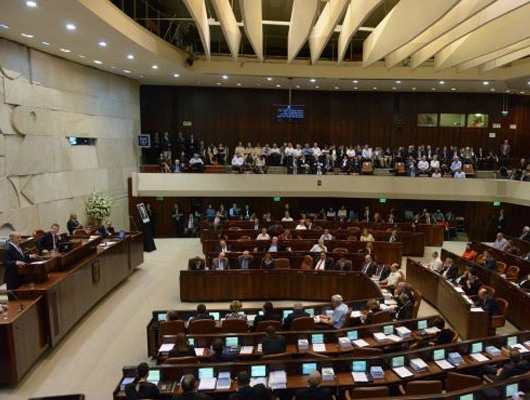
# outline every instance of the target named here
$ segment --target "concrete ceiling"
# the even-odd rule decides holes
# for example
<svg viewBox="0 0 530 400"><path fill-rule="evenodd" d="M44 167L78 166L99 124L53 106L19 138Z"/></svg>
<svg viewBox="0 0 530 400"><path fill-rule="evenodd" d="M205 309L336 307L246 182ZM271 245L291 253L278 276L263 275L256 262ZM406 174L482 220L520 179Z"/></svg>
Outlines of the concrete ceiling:
<svg viewBox="0 0 530 400"><path fill-rule="evenodd" d="M315 90L490 92L530 93L530 26L525 22L530 14L530 0L354 0L50 0L35 0L36 6L28 6L26 0L1 0L0 5L0 36L75 62L129 77L145 84L234 87ZM76 26L75 31L65 28L70 23ZM190 26L195 35L185 36Z"/></svg>

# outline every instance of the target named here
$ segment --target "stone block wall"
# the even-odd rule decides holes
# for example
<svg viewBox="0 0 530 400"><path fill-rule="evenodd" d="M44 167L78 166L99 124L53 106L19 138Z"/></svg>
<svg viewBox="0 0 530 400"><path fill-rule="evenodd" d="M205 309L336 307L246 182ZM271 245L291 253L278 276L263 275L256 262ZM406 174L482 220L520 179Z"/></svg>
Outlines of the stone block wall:
<svg viewBox="0 0 530 400"><path fill-rule="evenodd" d="M36 228L48 229L53 222L58 222L65 232L69 212L77 212L81 223L88 223L84 210L85 199L92 193L98 191L109 193L116 202L110 218L118 229L129 227L127 192L127 179L138 166L139 152L135 144L140 128L139 82L67 61L0 38L0 236L6 233L5 225L9 224L28 235ZM68 140L69 136L96 138L96 146L71 146Z"/></svg>

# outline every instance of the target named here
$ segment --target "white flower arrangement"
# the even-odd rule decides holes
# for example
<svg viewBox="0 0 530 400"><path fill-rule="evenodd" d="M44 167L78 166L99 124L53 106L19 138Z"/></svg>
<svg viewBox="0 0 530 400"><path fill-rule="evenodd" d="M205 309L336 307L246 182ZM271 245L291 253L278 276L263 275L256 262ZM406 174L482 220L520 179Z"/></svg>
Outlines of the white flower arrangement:
<svg viewBox="0 0 530 400"><path fill-rule="evenodd" d="M88 197L85 206L85 211L88 216L98 225L106 218L110 216L113 203L113 199L105 193L95 193Z"/></svg>

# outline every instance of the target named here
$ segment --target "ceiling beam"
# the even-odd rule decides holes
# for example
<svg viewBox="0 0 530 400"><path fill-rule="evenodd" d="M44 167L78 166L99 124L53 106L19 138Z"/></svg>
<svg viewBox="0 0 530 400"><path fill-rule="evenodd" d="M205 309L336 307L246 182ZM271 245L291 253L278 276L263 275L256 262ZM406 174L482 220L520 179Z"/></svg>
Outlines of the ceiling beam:
<svg viewBox="0 0 530 400"><path fill-rule="evenodd" d="M309 37L309 42L311 54L311 61L314 65L318 61L325 47L332 35L340 19L343 15L348 5L348 0L329 0L325 6L312 31Z"/></svg>
<svg viewBox="0 0 530 400"><path fill-rule="evenodd" d="M363 43L363 66L366 67L371 65L385 57L393 51L409 42L435 23L446 13L461 0L447 0L443 1L435 0L401 0L386 16L376 28Z"/></svg>
<svg viewBox="0 0 530 400"><path fill-rule="evenodd" d="M526 47L501 57L499 57L484 64L479 67L479 73L485 73L497 68L501 67L505 65L526 57L530 55L530 45Z"/></svg>
<svg viewBox="0 0 530 400"><path fill-rule="evenodd" d="M206 9L205 0L183 0L183 2L192 16L196 24L203 47L207 59L210 60L210 31L208 22L208 18Z"/></svg>
<svg viewBox="0 0 530 400"><path fill-rule="evenodd" d="M239 0L244 25L245 33L260 63L264 61L263 50L263 29L262 8L262 4L261 0Z"/></svg>
<svg viewBox="0 0 530 400"><path fill-rule="evenodd" d="M422 48L411 56L409 67L415 69L447 46L471 32L492 21L530 2L530 0L513 0L509 1L497 1L491 5L465 21L450 31Z"/></svg>
<svg viewBox="0 0 530 400"><path fill-rule="evenodd" d="M398 49L392 52L385 57L385 63L387 68L391 68L404 60L415 52L463 22L497 0L466 0L459 3L450 10L439 20L429 28L415 38Z"/></svg>
<svg viewBox="0 0 530 400"><path fill-rule="evenodd" d="M506 15L502 18L498 18L474 31L445 48L436 54L434 63L435 71L439 71L450 68L467 61L501 49L526 39L530 38L530 30L528 24L528 17L530 14L530 3L513 11Z"/></svg>
<svg viewBox="0 0 530 400"><path fill-rule="evenodd" d="M316 21L319 9L319 0L294 0L291 11L290 26L288 33L288 63L294 60L303 46L306 42L311 32L314 22Z"/></svg>
<svg viewBox="0 0 530 400"><path fill-rule="evenodd" d="M223 34L233 57L237 61L241 39L241 33L231 6L228 0L211 0L217 16L219 20Z"/></svg>
<svg viewBox="0 0 530 400"><path fill-rule="evenodd" d="M339 36L338 45L338 62L341 62L344 58L349 44L352 38L360 27L371 14L373 10L381 4L385 0L351 0L345 15Z"/></svg>

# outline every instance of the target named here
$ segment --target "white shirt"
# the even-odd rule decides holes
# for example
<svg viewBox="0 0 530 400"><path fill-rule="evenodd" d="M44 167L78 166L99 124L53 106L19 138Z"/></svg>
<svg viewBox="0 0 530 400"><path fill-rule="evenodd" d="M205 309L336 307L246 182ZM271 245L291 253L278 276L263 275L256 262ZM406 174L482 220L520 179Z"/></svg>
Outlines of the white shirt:
<svg viewBox="0 0 530 400"><path fill-rule="evenodd" d="M440 168L440 164L439 160L431 160L430 165L432 169L438 169Z"/></svg>
<svg viewBox="0 0 530 400"><path fill-rule="evenodd" d="M462 171L458 172L459 171L455 172L454 177L454 178L458 179L462 179L466 178L466 176L465 172Z"/></svg>
<svg viewBox="0 0 530 400"><path fill-rule="evenodd" d="M326 260L320 259L317 263L315 269L316 270L324 270L325 268L325 264Z"/></svg>
<svg viewBox="0 0 530 400"><path fill-rule="evenodd" d="M327 252L327 247L325 246L320 246L318 243L314 245L313 246L310 250L310 252L319 252L317 253L323 252Z"/></svg>
<svg viewBox="0 0 530 400"><path fill-rule="evenodd" d="M292 222L293 220L293 218L291 217L284 217L280 220L283 222Z"/></svg>
<svg viewBox="0 0 530 400"><path fill-rule="evenodd" d="M238 156L234 156L232 160L232 165L235 166L239 167L243 165L244 164L244 160L243 157Z"/></svg>
<svg viewBox="0 0 530 400"><path fill-rule="evenodd" d="M429 168L429 164L428 161L424 160L420 160L418 163L418 169L425 171L426 170Z"/></svg>
<svg viewBox="0 0 530 400"><path fill-rule="evenodd" d="M257 236L256 240L270 240L270 235L267 233L261 233Z"/></svg>
<svg viewBox="0 0 530 400"><path fill-rule="evenodd" d="M307 230L307 227L304 225L298 224L295 228L295 230Z"/></svg>

